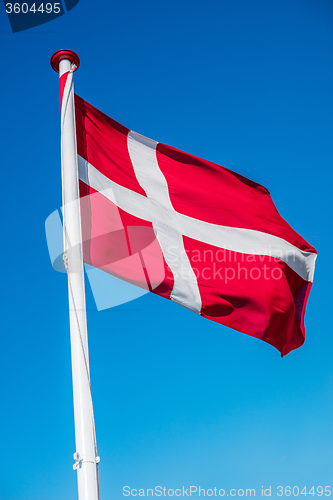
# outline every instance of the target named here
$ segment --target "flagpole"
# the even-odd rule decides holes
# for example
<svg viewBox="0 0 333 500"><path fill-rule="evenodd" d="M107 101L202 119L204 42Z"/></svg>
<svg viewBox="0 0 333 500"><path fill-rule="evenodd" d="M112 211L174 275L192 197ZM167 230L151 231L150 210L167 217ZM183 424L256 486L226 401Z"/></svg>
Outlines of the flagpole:
<svg viewBox="0 0 333 500"><path fill-rule="evenodd" d="M54 70L59 73L61 101L61 146L64 248L64 261L68 277L71 350L76 451L74 455L75 463L72 467L77 470L78 490L78 500L99 500L98 462L96 440L90 380L84 277L79 190L76 138L73 74L80 64L79 57L73 52L69 50L58 50L51 58L51 65Z"/></svg>

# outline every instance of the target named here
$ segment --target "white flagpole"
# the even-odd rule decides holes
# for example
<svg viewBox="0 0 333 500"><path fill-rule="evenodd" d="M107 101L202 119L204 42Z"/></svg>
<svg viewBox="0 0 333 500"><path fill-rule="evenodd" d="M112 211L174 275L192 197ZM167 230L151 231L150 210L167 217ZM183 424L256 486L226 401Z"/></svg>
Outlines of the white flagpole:
<svg viewBox="0 0 333 500"><path fill-rule="evenodd" d="M73 468L77 470L78 490L78 500L99 500L98 463L92 400L91 394L88 347L82 244L77 157L75 115L74 101L73 74L80 62L78 56L70 50L61 50L52 55L51 65L59 74L61 81L61 137L62 177L64 242L64 260L68 278L71 349L74 410L76 450L74 454L75 463Z"/></svg>

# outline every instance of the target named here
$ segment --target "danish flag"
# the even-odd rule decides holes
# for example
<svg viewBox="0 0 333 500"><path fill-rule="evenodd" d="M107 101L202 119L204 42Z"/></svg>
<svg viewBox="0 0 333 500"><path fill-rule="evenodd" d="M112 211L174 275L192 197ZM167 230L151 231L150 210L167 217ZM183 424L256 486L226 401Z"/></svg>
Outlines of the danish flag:
<svg viewBox="0 0 333 500"><path fill-rule="evenodd" d="M291 228L279 214L266 188L228 169L144 137L119 124L75 94L76 129L81 205L83 256L86 263L175 302L204 317L244 333L263 340L277 348L283 356L302 345L305 338L304 313L313 278L316 255L316 250Z"/></svg>

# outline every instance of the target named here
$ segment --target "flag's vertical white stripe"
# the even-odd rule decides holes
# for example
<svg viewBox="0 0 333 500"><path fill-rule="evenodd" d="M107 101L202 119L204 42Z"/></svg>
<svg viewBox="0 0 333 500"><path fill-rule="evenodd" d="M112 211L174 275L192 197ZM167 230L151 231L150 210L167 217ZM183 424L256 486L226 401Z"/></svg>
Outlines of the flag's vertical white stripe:
<svg viewBox="0 0 333 500"><path fill-rule="evenodd" d="M202 303L197 281L184 247L183 236L177 231L171 228L170 219L175 212L170 199L168 187L166 180L158 165L156 153L157 142L149 139L134 132L130 131L128 134L128 141L127 141L129 153L136 176L139 183L146 193L151 205L151 214L154 231L162 249L163 255L174 276L174 284L171 296L172 300L198 313L201 311Z"/></svg>

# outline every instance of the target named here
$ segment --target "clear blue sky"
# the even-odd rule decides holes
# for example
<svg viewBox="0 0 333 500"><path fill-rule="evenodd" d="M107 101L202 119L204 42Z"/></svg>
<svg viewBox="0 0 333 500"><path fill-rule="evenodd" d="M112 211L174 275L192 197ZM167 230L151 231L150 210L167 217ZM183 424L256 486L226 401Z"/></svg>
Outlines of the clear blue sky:
<svg viewBox="0 0 333 500"><path fill-rule="evenodd" d="M74 434L66 276L51 269L44 232L45 218L61 205L59 92L58 79L48 63L53 51L68 47L80 54L81 67L75 74L75 92L110 116L141 134L228 167L268 187L282 216L319 251L315 277L306 315L307 338L304 346L281 359L279 353L268 344L208 321L162 298L148 294L130 303L98 313L88 285L87 294L91 372L100 465L101 500L122 500L122 486L137 488L196 486L211 488L256 488L258 497L262 486L324 486L333 484L333 352L331 272L332 226L332 165L333 3L329 0L236 0L115 2L83 0L65 16L25 32L12 34L4 7L0 7L1 69L2 258L1 413L0 500L67 500L76 498L76 474L73 470Z"/></svg>

